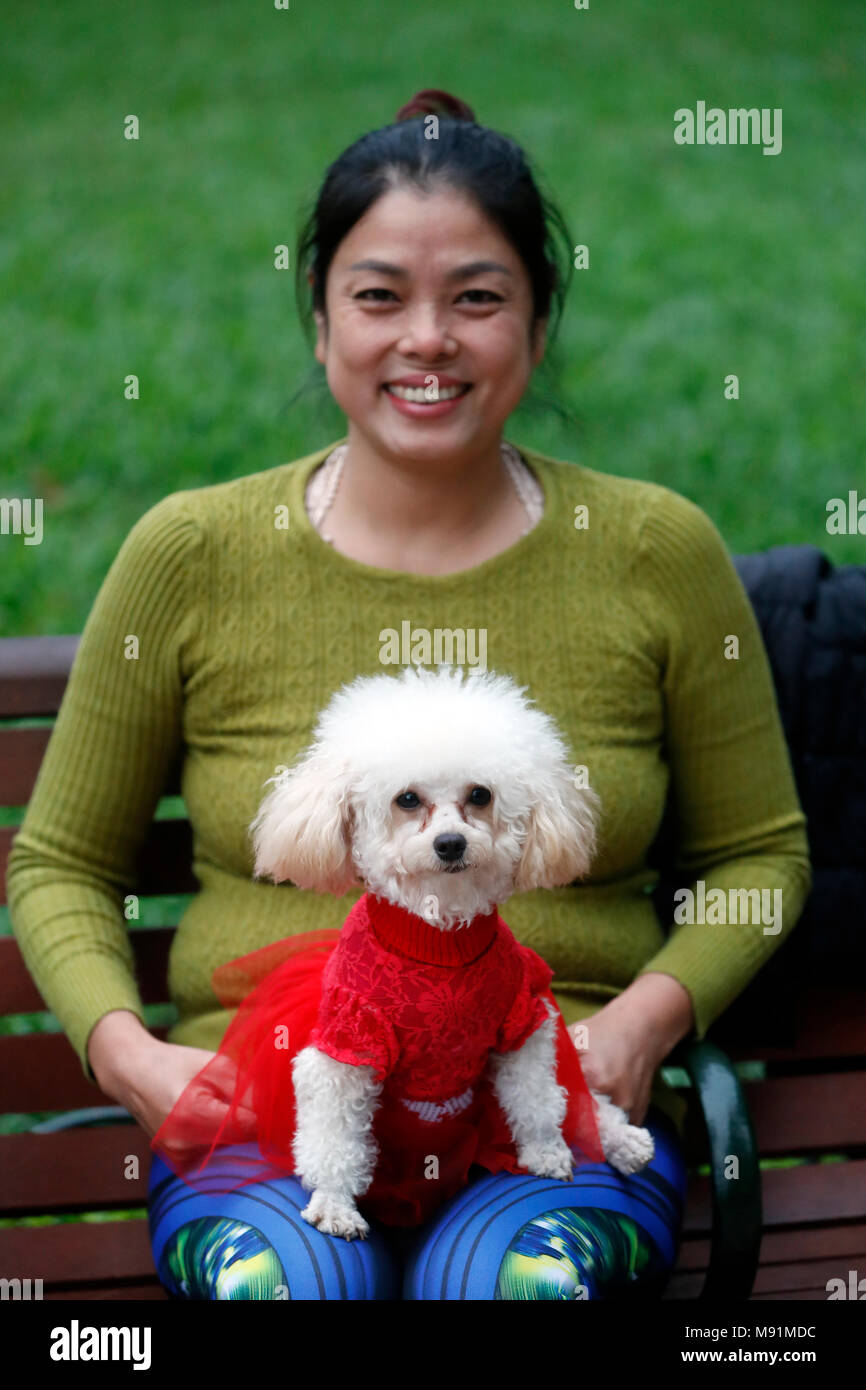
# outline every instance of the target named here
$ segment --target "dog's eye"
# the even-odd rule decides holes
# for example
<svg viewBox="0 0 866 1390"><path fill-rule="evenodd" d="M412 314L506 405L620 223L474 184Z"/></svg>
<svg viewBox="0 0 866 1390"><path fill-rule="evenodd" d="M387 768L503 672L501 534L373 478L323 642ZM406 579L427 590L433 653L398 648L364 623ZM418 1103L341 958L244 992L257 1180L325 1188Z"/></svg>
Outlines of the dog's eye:
<svg viewBox="0 0 866 1390"><path fill-rule="evenodd" d="M489 804L491 800L491 793L486 787L480 786L476 786L471 791L468 799L473 805L482 806Z"/></svg>
<svg viewBox="0 0 866 1390"><path fill-rule="evenodd" d="M420 800L416 793L408 791L398 795L395 799L395 803L403 809L414 809L420 805Z"/></svg>

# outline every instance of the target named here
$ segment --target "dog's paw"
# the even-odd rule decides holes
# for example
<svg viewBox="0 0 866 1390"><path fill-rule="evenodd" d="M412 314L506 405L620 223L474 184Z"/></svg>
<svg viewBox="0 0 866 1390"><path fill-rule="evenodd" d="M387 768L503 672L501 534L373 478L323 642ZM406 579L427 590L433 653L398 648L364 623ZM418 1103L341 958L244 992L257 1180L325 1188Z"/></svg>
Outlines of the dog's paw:
<svg viewBox="0 0 866 1390"><path fill-rule="evenodd" d="M369 1226L355 1206L345 1198L319 1189L314 1191L310 1201L301 1213L302 1218L325 1234L337 1236L350 1240L359 1237L365 1239L369 1233Z"/></svg>
<svg viewBox="0 0 866 1390"><path fill-rule="evenodd" d="M606 1156L611 1165L624 1175L631 1175L640 1171L650 1163L655 1153L654 1141L649 1131L645 1128L630 1125L626 1125L617 1133L615 1145Z"/></svg>
<svg viewBox="0 0 866 1390"><path fill-rule="evenodd" d="M518 1163L535 1176L570 1180L573 1172L573 1155L562 1136L555 1140L529 1143L520 1148L517 1154Z"/></svg>
<svg viewBox="0 0 866 1390"><path fill-rule="evenodd" d="M655 1148L653 1139L649 1129L629 1124L626 1111L615 1105L609 1097L593 1089L591 1093L595 1101L599 1135L606 1162L625 1175L631 1175L643 1169L654 1158Z"/></svg>

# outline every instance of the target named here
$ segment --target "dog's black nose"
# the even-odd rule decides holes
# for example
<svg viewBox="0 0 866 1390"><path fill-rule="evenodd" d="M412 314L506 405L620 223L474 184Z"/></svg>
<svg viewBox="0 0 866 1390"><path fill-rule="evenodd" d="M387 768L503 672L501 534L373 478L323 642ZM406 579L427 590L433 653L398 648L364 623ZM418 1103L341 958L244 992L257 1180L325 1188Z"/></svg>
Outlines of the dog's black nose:
<svg viewBox="0 0 866 1390"><path fill-rule="evenodd" d="M437 836L433 842L433 846L439 858L448 863L458 860L463 854L467 846L467 842L464 836L458 833L444 833Z"/></svg>

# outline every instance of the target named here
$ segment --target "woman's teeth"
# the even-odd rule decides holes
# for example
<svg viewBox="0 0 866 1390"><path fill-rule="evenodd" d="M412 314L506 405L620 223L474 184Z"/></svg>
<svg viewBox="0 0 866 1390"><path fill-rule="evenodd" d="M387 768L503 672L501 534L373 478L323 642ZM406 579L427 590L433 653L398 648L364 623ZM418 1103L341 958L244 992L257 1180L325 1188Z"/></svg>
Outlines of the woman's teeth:
<svg viewBox="0 0 866 1390"><path fill-rule="evenodd" d="M464 384L447 388L425 387L409 387L401 385L386 383L385 388L389 393L407 401L421 404L453 399L469 390L471 384Z"/></svg>

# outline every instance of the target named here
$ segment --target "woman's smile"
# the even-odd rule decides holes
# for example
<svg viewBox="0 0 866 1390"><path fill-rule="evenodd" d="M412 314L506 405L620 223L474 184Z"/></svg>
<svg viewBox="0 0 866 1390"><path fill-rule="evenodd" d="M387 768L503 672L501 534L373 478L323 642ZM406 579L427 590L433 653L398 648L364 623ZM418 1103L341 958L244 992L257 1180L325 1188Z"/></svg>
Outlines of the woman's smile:
<svg viewBox="0 0 866 1390"><path fill-rule="evenodd" d="M453 411L472 388L472 383L445 385L443 378L437 379L435 374L429 374L424 385L406 385L403 381L385 383L383 389L397 411L412 418L434 419Z"/></svg>

